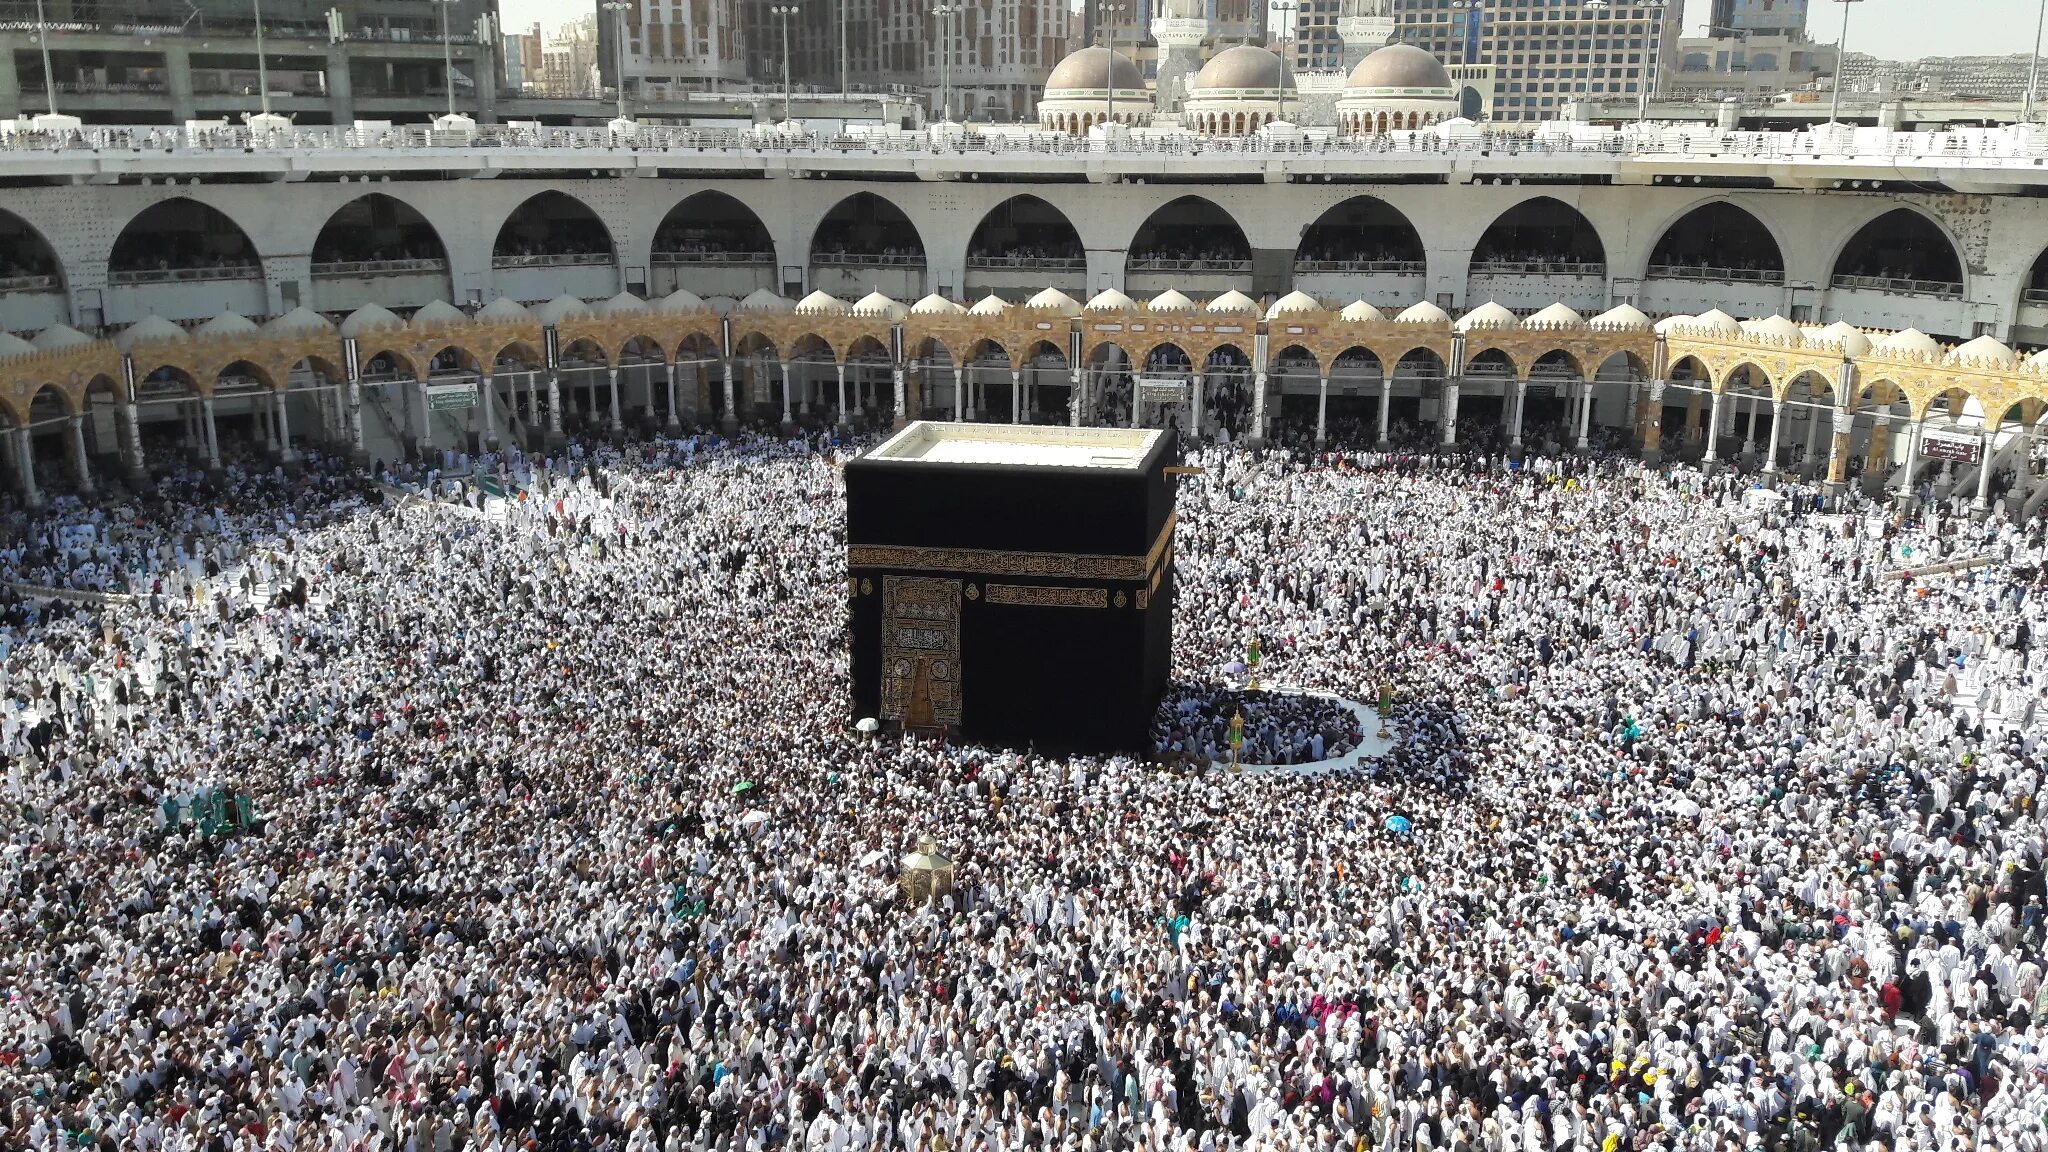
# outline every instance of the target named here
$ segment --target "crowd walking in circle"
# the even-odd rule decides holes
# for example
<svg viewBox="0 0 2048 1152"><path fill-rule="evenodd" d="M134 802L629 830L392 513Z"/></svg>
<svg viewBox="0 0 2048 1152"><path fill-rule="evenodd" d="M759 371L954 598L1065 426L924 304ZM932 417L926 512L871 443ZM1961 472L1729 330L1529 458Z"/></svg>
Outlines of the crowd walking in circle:
<svg viewBox="0 0 2048 1152"><path fill-rule="evenodd" d="M1740 480L1602 455L1552 459L1191 448L1177 535L1175 679L1199 700L1256 639L1262 680L1391 704L1392 750L1349 771L1240 775L1180 758L1060 757L856 731L847 704L842 448L819 439L698 435L486 460L513 499L402 494L333 462L163 477L150 497L11 515L0 577L90 592L75 601L9 591L0 611L0 883L0 1144L30 1149L248 1150L1259 1150L1868 1149L1920 1152L2048 1148L2043 1032L2043 525L1905 523L1852 500L1843 516L1755 496ZM896 861L928 834L956 861L953 891L921 905L901 897ZM1929 554L1983 557L1960 575L1898 576Z"/></svg>

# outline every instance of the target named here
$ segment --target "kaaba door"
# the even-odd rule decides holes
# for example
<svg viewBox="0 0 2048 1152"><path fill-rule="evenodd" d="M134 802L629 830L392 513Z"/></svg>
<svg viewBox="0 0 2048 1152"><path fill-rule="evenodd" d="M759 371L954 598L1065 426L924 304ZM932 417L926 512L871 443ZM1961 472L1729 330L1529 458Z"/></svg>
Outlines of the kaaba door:
<svg viewBox="0 0 2048 1152"><path fill-rule="evenodd" d="M881 719L912 729L958 728L961 720L960 614L962 581L904 576L884 576Z"/></svg>

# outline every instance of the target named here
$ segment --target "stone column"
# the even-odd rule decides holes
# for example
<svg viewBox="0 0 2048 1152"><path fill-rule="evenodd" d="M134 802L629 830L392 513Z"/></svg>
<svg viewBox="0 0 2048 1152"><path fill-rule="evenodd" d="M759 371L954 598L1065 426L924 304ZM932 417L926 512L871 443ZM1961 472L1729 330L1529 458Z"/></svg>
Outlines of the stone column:
<svg viewBox="0 0 2048 1152"><path fill-rule="evenodd" d="M736 403L736 388L732 361L729 357L722 360L724 406L725 408L724 427L729 432L736 426L738 418ZM899 403L901 390L899 373Z"/></svg>
<svg viewBox="0 0 2048 1152"><path fill-rule="evenodd" d="M139 411L131 394L124 402L123 411L127 452L127 473L130 478L138 480L146 476L146 465L140 432Z"/></svg>
<svg viewBox="0 0 2048 1152"><path fill-rule="evenodd" d="M20 486L25 505L30 508L41 508L44 502L38 489L34 471L32 435L27 428L16 428L15 433L15 458Z"/></svg>
<svg viewBox="0 0 2048 1152"><path fill-rule="evenodd" d="M1978 470L1976 493L1973 506L1979 512L1988 511L1988 489L1995 447L1996 428L1987 428L1982 437L1981 457Z"/></svg>
<svg viewBox="0 0 2048 1152"><path fill-rule="evenodd" d="M964 367L956 363L953 368L953 380L955 387L953 399L954 422L963 422L972 418L971 406L966 391L966 383Z"/></svg>
<svg viewBox="0 0 2048 1152"><path fill-rule="evenodd" d="M1661 461L1661 423L1663 411L1664 380L1658 379L1650 382L1646 404L1647 410L1644 417L1643 452L1645 459L1653 464Z"/></svg>
<svg viewBox="0 0 2048 1152"><path fill-rule="evenodd" d="M680 427L677 384L677 363L672 359L665 364L666 402L666 411L665 428L674 429Z"/></svg>
<svg viewBox="0 0 2048 1152"><path fill-rule="evenodd" d="M619 366L613 365L608 367L608 416L610 429L615 432L622 428L620 393Z"/></svg>
<svg viewBox="0 0 2048 1152"><path fill-rule="evenodd" d="M837 397L836 422L842 426L847 424L846 366L843 362L836 364Z"/></svg>
<svg viewBox="0 0 2048 1152"><path fill-rule="evenodd" d="M1440 419L1440 445L1450 446L1455 444L1459 394L1459 382L1454 379L1447 379L1444 385L1444 395Z"/></svg>
<svg viewBox="0 0 2048 1152"><path fill-rule="evenodd" d="M561 436L561 395L559 370L550 372L547 396L547 432L550 439Z"/></svg>
<svg viewBox="0 0 2048 1152"><path fill-rule="evenodd" d="M1764 468L1767 473L1776 472L1783 411L1783 400L1773 400L1773 422L1769 432L1766 459Z"/></svg>
<svg viewBox="0 0 2048 1152"><path fill-rule="evenodd" d="M1326 442L1326 415L1329 379L1326 373L1319 376L1318 401L1315 442L1319 447Z"/></svg>
<svg viewBox="0 0 2048 1152"><path fill-rule="evenodd" d="M1712 406L1707 429L1705 453L1703 459L1707 464L1717 461L1718 436L1724 407L1725 391L1716 389L1712 394Z"/></svg>
<svg viewBox="0 0 2048 1152"><path fill-rule="evenodd" d="M1576 449L1583 451L1588 449L1590 418L1593 406L1593 397L1591 381L1580 381L1578 386L1580 391L1577 414Z"/></svg>
<svg viewBox="0 0 2048 1152"><path fill-rule="evenodd" d="M366 453L363 425L361 383L351 380L348 384L347 396L345 401L348 435L353 453L360 457Z"/></svg>
<svg viewBox="0 0 2048 1152"><path fill-rule="evenodd" d="M1889 455L1889 412L1880 411L1873 414L1873 426L1866 452L1865 471L1870 474L1881 477Z"/></svg>
<svg viewBox="0 0 2048 1152"><path fill-rule="evenodd" d="M1390 445L1390 409L1392 377L1383 373L1379 390L1378 431L1377 446L1384 447Z"/></svg>
<svg viewBox="0 0 2048 1152"><path fill-rule="evenodd" d="M1741 454L1746 457L1755 455L1755 428L1758 414L1759 400L1755 394L1750 394L1744 397L1745 421Z"/></svg>
<svg viewBox="0 0 2048 1152"><path fill-rule="evenodd" d="M1266 371L1262 367L1254 373L1254 403L1252 437L1252 446L1262 446L1267 438L1266 397L1268 378Z"/></svg>
<svg viewBox="0 0 2048 1152"><path fill-rule="evenodd" d="M280 462L293 463L298 460L298 455L291 446L288 409L288 397L286 391L281 389L273 392L274 416Z"/></svg>
<svg viewBox="0 0 2048 1152"><path fill-rule="evenodd" d="M1511 449L1520 449L1523 444L1523 428L1528 382L1524 380L1516 380L1511 385L1509 404L1511 410L1510 445Z"/></svg>
<svg viewBox="0 0 2048 1152"><path fill-rule="evenodd" d="M1193 424L1193 435L1198 437L1202 434L1205 418L1206 373L1198 372L1192 376L1191 385L1193 391L1191 403L1191 413Z"/></svg>
<svg viewBox="0 0 2048 1152"><path fill-rule="evenodd" d="M1703 403L1703 394L1696 390L1691 390L1688 395L1686 416L1684 427L1684 443L1688 446L1697 439L1700 427L1701 411Z"/></svg>
<svg viewBox="0 0 2048 1152"><path fill-rule="evenodd" d="M1909 420L1907 427L1907 452L1898 484L1899 491L1910 493L1914 490L1913 474L1917 467L1922 441L1923 422L1919 420Z"/></svg>
<svg viewBox="0 0 2048 1152"><path fill-rule="evenodd" d="M1011 382L1012 386L1011 405L1012 425L1021 425L1023 421L1023 393L1022 374L1021 370L1013 368L1011 372Z"/></svg>
<svg viewBox="0 0 2048 1152"><path fill-rule="evenodd" d="M1085 398L1084 373L1083 368L1077 365L1071 369L1072 381L1070 391L1070 426L1079 427L1083 424L1082 416Z"/></svg>
<svg viewBox="0 0 2048 1152"><path fill-rule="evenodd" d="M1840 484L1845 482L1851 432L1853 427L1854 414L1837 407L1833 412L1833 433L1826 481L1831 484Z"/></svg>
<svg viewBox="0 0 2048 1152"><path fill-rule="evenodd" d="M93 495L95 490L83 436L83 415L71 415L67 423L67 439L74 477L81 493L87 496Z"/></svg>
<svg viewBox="0 0 2048 1152"><path fill-rule="evenodd" d="M204 444L208 469L215 472L220 468L214 400L210 394L201 397Z"/></svg>
<svg viewBox="0 0 2048 1152"><path fill-rule="evenodd" d="M907 390L905 369L900 364L892 368L895 410L893 426L899 429L907 425Z"/></svg>
<svg viewBox="0 0 2048 1152"><path fill-rule="evenodd" d="M1810 467L1816 454L1821 415L1821 408L1810 404L1806 409L1807 427L1807 435L1804 450L1804 465Z"/></svg>
<svg viewBox="0 0 2048 1152"><path fill-rule="evenodd" d="M793 420L790 373L790 367L787 361L780 361L782 412L781 421L786 430L793 425Z"/></svg>

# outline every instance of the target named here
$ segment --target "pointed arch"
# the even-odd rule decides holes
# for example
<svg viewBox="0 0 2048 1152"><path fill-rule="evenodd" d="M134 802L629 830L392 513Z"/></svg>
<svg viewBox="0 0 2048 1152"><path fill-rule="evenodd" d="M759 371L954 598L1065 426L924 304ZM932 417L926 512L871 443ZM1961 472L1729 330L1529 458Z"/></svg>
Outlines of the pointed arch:
<svg viewBox="0 0 2048 1152"><path fill-rule="evenodd" d="M109 281L114 284L136 284L188 279L244 279L261 277L261 259L256 246L245 231L217 208L188 197L173 197L149 206L133 216L117 235L108 260Z"/></svg>
<svg viewBox="0 0 2048 1152"><path fill-rule="evenodd" d="M54 248L40 232L19 215L0 208L0 284L7 292L25 292L62 291L66 282L66 275Z"/></svg>
<svg viewBox="0 0 2048 1152"><path fill-rule="evenodd" d="M1042 272L1086 271L1086 251L1077 230L1065 213L1040 197L1027 194L1009 197L985 213L968 240L966 266L970 269L1016 268Z"/></svg>
<svg viewBox="0 0 2048 1152"><path fill-rule="evenodd" d="M1664 229L1650 255L1645 276L1695 280L1783 283L1785 272L1781 245L1774 232L1753 213L1726 201L1714 201L1694 207Z"/></svg>
<svg viewBox="0 0 2048 1152"><path fill-rule="evenodd" d="M1553 197L1539 196L1512 206L1492 222L1475 245L1469 269L1471 275L1503 274L1522 275L1605 275L1605 248L1592 222L1577 209Z"/></svg>
<svg viewBox="0 0 2048 1152"><path fill-rule="evenodd" d="M614 237L593 209L580 200L559 190L549 189L533 195L513 209L499 227L493 247L493 267L517 267L538 263L612 263L615 259Z"/></svg>
<svg viewBox="0 0 2048 1152"><path fill-rule="evenodd" d="M1405 214L1384 200L1371 196L1354 196L1331 207L1305 229L1296 250L1294 264L1296 273L1357 271L1419 275L1424 271L1425 251L1419 232Z"/></svg>
<svg viewBox="0 0 2048 1152"><path fill-rule="evenodd" d="M661 263L763 263L772 265L778 260L773 238L757 212L731 194L715 190L702 190L683 198L668 210L655 230L651 246L651 259Z"/></svg>
<svg viewBox="0 0 2048 1152"><path fill-rule="evenodd" d="M1244 229L1230 213L1206 197L1190 195L1177 198L1154 210L1136 230L1127 247L1129 254L1128 272L1171 271L1198 264L1206 271L1225 273L1247 272L1250 268L1251 248Z"/></svg>
<svg viewBox="0 0 2048 1152"><path fill-rule="evenodd" d="M372 192L348 201L328 216L316 236L312 249L312 273L315 277L340 274L373 275L397 271L446 271L449 253L439 233L414 206L385 193ZM345 271L336 265L359 266Z"/></svg>
<svg viewBox="0 0 2048 1152"><path fill-rule="evenodd" d="M843 198L819 219L808 249L811 264L869 264L886 263L923 267L927 257L927 247L921 234L900 206L876 193L864 191Z"/></svg>
<svg viewBox="0 0 2048 1152"><path fill-rule="evenodd" d="M1946 296L1962 296L1965 285L1963 263L1953 239L1937 220L1916 208L1900 206L1864 224L1844 245L1831 266L1833 287Z"/></svg>

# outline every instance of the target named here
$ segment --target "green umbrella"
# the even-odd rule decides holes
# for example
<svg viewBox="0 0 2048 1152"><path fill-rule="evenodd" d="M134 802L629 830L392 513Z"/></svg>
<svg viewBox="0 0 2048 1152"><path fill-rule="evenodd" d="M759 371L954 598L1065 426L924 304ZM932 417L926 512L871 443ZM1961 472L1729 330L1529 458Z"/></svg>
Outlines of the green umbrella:
<svg viewBox="0 0 2048 1152"><path fill-rule="evenodd" d="M758 786L754 781L744 781L735 785L731 790L731 794L736 795L742 794L752 790Z"/></svg>

